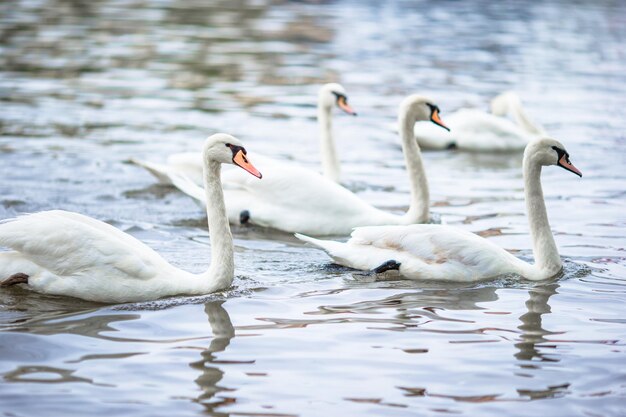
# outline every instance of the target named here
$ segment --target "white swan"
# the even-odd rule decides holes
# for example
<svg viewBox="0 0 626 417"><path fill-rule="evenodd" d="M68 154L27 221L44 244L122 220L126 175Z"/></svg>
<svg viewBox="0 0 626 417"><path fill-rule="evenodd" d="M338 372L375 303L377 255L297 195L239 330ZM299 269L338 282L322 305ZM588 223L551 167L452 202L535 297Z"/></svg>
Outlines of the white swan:
<svg viewBox="0 0 626 417"><path fill-rule="evenodd" d="M323 175L333 181L340 182L340 165L332 133L332 110L335 105L348 114L356 116L357 114L348 103L347 93L342 85L335 83L328 83L321 87L318 94L317 115L320 132L320 143ZM173 181L172 177L182 175L190 178L198 185L203 184L201 153L186 152L174 154L168 157L166 164L155 163L133 158L131 162L146 169L162 184L171 185ZM289 162L263 157L266 164L284 164ZM261 154L254 158L260 160Z"/></svg>
<svg viewBox="0 0 626 417"><path fill-rule="evenodd" d="M429 124L417 123L414 129L414 134L420 145L427 149L444 149L455 148L461 150L487 152L500 152L522 150L531 140L545 135L545 131L540 127L532 123L523 109L519 96L513 92L505 92L494 98L491 103L492 114L474 109L461 109L446 117L446 121L451 130L448 133ZM513 122L504 116L511 114L517 123Z"/></svg>
<svg viewBox="0 0 626 417"><path fill-rule="evenodd" d="M362 227L355 229L350 240L346 243L316 239L296 233L297 237L324 250L339 264L362 270L372 270L377 273L397 269L401 276L416 280L433 280L470 282L513 273L530 280L540 280L553 277L560 272L562 265L548 221L540 179L542 166L558 165L580 176L581 172L569 162L569 155L562 144L552 139L545 138L532 141L525 150L523 166L526 203L535 260L534 265L524 262L486 239L464 230L442 225L423 225Z"/></svg>
<svg viewBox="0 0 626 417"><path fill-rule="evenodd" d="M233 244L231 232L226 218L223 195L220 180L221 164L236 164L260 179L261 174L251 165L239 140L227 134L215 134L205 141L203 156L205 166L204 179L207 199L210 203L207 208L211 247L211 265L205 273L193 274L179 269L171 265L150 248L135 238L106 223L76 213L57 210L26 215L0 223L0 247L7 247L13 250L0 253L0 278L2 287L17 284L27 284L28 288L43 293L71 296L93 301L112 303L154 300L162 297L183 294L204 294L227 288L232 284L234 269Z"/></svg>
<svg viewBox="0 0 626 417"><path fill-rule="evenodd" d="M264 166L264 180L260 182L251 182L248 177L236 171L224 172L223 183L229 185L224 189L229 220L233 223L244 222L277 229L287 232L299 232L315 235L332 235L349 234L354 227L370 225L423 223L429 221L429 192L419 147L413 136L413 126L416 120L430 120L444 127L438 115L439 109L427 98L415 94L405 99L400 108L399 121L402 128L402 146L410 183L411 199L408 212L403 215L397 215L373 207L342 186L312 171L295 166L287 166L283 164ZM205 203L204 192L189 179L173 177L174 185L195 199Z"/></svg>
<svg viewBox="0 0 626 417"><path fill-rule="evenodd" d="M335 104L341 109L348 114L356 116L358 114L348 105L346 93L344 87L336 83L324 84L320 90L318 95L317 116L320 129L320 145L322 160L322 172L324 176L330 180L338 183L340 180L340 163L338 158L332 133L332 109Z"/></svg>

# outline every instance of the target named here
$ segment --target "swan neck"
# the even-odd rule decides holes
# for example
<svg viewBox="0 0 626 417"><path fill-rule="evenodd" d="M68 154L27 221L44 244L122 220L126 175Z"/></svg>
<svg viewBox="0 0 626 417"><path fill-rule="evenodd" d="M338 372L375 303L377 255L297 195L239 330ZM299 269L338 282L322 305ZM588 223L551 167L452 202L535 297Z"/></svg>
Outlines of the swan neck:
<svg viewBox="0 0 626 417"><path fill-rule="evenodd" d="M518 98L518 100L512 100L509 105L509 108L517 124L525 131L529 134L534 135L540 135L545 134L545 131L540 127L534 124L524 110L521 103Z"/></svg>
<svg viewBox="0 0 626 417"><path fill-rule="evenodd" d="M409 209L404 216L406 223L410 224L427 222L429 218L429 190L420 149L414 134L415 119L410 117L405 113L401 113L398 119L399 123L402 146L405 162L409 179L411 199Z"/></svg>
<svg viewBox="0 0 626 417"><path fill-rule="evenodd" d="M211 247L211 263L206 275L210 285L214 288L226 288L230 286L232 282L234 274L234 253L232 236L228 221L224 200L224 196L221 184L221 164L216 161L209 161L204 168L204 182L206 198L206 209L207 213Z"/></svg>
<svg viewBox="0 0 626 417"><path fill-rule="evenodd" d="M318 114L318 122L320 129L320 140L322 167L323 175L332 181L339 182L340 176L340 165L332 133L332 121L331 108L323 105L320 100L318 103L317 116Z"/></svg>
<svg viewBox="0 0 626 417"><path fill-rule="evenodd" d="M532 161L532 158L525 156L524 163L525 197L529 224L531 236L533 243L533 252L535 260L535 266L540 272L543 279L549 278L555 275L561 270L562 266L561 260L552 233L548 219L540 178L541 174L541 165Z"/></svg>

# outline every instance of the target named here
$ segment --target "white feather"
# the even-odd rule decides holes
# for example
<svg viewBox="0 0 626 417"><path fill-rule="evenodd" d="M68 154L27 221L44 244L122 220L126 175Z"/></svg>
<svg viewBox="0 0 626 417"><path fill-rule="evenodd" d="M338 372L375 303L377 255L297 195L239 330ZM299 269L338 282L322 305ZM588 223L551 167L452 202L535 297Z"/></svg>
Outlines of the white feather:
<svg viewBox="0 0 626 417"><path fill-rule="evenodd" d="M462 109L448 116L443 116L450 132L440 129L429 123L417 123L414 128L414 134L420 145L426 149L446 149L453 146L461 150L485 152L502 152L523 150L530 141L546 133L541 128L531 123L523 110L519 97L514 92L505 92L492 100L492 114L473 109ZM517 124L503 116L512 112Z"/></svg>
<svg viewBox="0 0 626 417"><path fill-rule="evenodd" d="M239 170L225 171L222 177L228 218L231 223L238 223L243 210L250 212L249 222L260 226L273 228L287 232L298 232L316 235L337 235L350 233L354 227L387 224L409 224L428 221L428 188L420 152L412 136L412 130L415 120L430 119L431 110L427 105L431 100L416 95L407 97L401 106L399 118L403 121L402 139L404 155L411 187L411 199L409 211L403 215L397 215L380 210L366 203L344 187L315 172L292 163L278 161L263 157L253 159L263 172L263 181L257 181ZM191 181L164 171L162 175L169 175L170 181L196 200L204 202L202 190Z"/></svg>
<svg viewBox="0 0 626 417"><path fill-rule="evenodd" d="M565 149L560 143L551 139L541 139L531 142L527 147L524 158L525 192L535 258L535 265L527 264L491 242L477 235L451 226L426 224L422 225L360 227L354 230L349 241L345 243L311 238L300 234L296 237L325 251L339 264L362 270L372 270L386 262L392 260L400 263L400 274L409 279L471 282L507 274L517 274L531 280L539 280L553 277L561 270L562 264L548 222L540 181L541 166L558 164L558 155L554 148Z"/></svg>
<svg viewBox="0 0 626 417"><path fill-rule="evenodd" d="M238 140L229 135L216 134L206 140L204 150L206 165L205 188L212 197L207 207L207 212L211 237L211 267L202 274L192 274L172 266L142 242L110 225L80 214L57 210L25 215L0 223L0 247L6 247L12 251L0 253L0 279L4 280L19 273L28 275L28 287L42 293L71 296L99 302L122 302L151 300L178 294L203 294L226 288L232 283L234 269L232 236L224 212L223 200L219 178L220 164L231 162L232 152L224 143L239 144Z"/></svg>

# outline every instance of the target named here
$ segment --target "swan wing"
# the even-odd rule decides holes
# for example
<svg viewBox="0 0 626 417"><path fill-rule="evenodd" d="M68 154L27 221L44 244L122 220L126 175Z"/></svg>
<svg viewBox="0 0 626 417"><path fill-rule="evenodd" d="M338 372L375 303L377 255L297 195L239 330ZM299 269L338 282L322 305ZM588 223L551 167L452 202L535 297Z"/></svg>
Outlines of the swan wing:
<svg viewBox="0 0 626 417"><path fill-rule="evenodd" d="M493 152L523 149L533 137L509 119L474 109L462 109L445 118L446 122L450 128L450 132L444 130L430 122L420 122L415 124L414 133L419 144L426 149L445 149L455 145L458 149Z"/></svg>
<svg viewBox="0 0 626 417"><path fill-rule="evenodd" d="M177 188L182 192L186 194L201 203L206 205L206 196L204 188L199 186L187 176L181 175L176 174L169 177L173 186Z"/></svg>
<svg viewBox="0 0 626 417"><path fill-rule="evenodd" d="M148 171L152 175L157 179L160 184L169 185L173 184L170 178L173 172L171 167L167 165L147 161L135 158L130 159L130 161L133 164L141 167Z"/></svg>
<svg viewBox="0 0 626 417"><path fill-rule="evenodd" d="M279 161L268 162L258 166L262 167L263 177L260 181L241 170L231 171L223 174L223 182L232 186L237 186L248 193L256 200L265 200L275 205L312 212L321 209L326 209L330 206L352 212L355 207L360 207L366 204L354 194L340 185L327 179L315 171L292 164Z"/></svg>
<svg viewBox="0 0 626 417"><path fill-rule="evenodd" d="M260 181L244 172L232 172L222 178L225 183L238 186L237 190L225 190L227 208L231 218L231 210L235 215L244 210L250 211L250 222L261 226L274 228L289 232L298 231L315 235L347 234L357 225L388 222L394 224L394 216L379 210L367 204L353 193L340 185L311 170L290 164L277 163L270 165L259 165L264 177Z"/></svg>
<svg viewBox="0 0 626 417"><path fill-rule="evenodd" d="M487 253L501 249L478 235L456 228L443 225L429 224L423 225L395 226L381 226L361 227L354 230L348 243L355 245L366 245L381 249L407 253L412 257L422 260L427 263L435 263L440 264L453 261L457 261L467 265L477 265L477 260Z"/></svg>
<svg viewBox="0 0 626 417"><path fill-rule="evenodd" d="M316 235L348 234L354 226L366 224L392 224L397 222L396 216L377 209L367 204L353 193L342 186L309 169L287 162L255 155L254 162L263 174L261 181L238 168L222 172L222 179L228 218L231 223L238 224L242 211L248 211L250 215L250 222L260 226L273 228L289 232L299 231ZM201 203L206 204L205 191L189 178L183 175L170 175L169 179L173 185L183 192Z"/></svg>
<svg viewBox="0 0 626 417"><path fill-rule="evenodd" d="M395 260L401 264L400 274L413 279L428 279L462 281L472 281L491 277L508 272L517 272L521 261L493 243L470 232L448 226L425 224L426 225L358 227L354 230L350 240L346 243L315 239L300 235L295 236L325 250L336 262L349 267L365 270L371 270L390 260Z"/></svg>
<svg viewBox="0 0 626 417"><path fill-rule="evenodd" d="M130 159L130 162L145 169L157 179L160 184L167 185L174 185L174 176L185 176L192 180L195 184L200 185L203 183L203 169L201 153L197 152L189 152L187 153L178 153L170 156L165 164L157 163L134 158Z"/></svg>
<svg viewBox="0 0 626 417"><path fill-rule="evenodd" d="M25 215L0 223L0 246L7 247L22 254L25 258L58 276L74 276L100 274L107 276L121 276L146 280L154 277L165 262L157 253L135 238L106 223L79 214L58 210Z"/></svg>
<svg viewBox="0 0 626 417"><path fill-rule="evenodd" d="M518 126L509 119L497 116L477 110L471 109L461 109L449 118L449 124L457 146L460 149L488 151L502 151L523 149L526 145L533 137L525 132Z"/></svg>
<svg viewBox="0 0 626 417"><path fill-rule="evenodd" d="M185 153L179 153L169 156L167 160L167 165L170 169L172 173L185 176L191 179L195 183L199 185L203 185L203 169L202 152L187 152Z"/></svg>

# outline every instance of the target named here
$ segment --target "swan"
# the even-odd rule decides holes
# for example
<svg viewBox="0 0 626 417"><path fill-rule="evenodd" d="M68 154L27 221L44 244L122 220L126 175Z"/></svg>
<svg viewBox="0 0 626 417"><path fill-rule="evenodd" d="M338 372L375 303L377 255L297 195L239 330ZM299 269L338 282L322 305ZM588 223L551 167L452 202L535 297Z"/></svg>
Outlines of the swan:
<svg viewBox="0 0 626 417"><path fill-rule="evenodd" d="M414 134L420 145L427 149L455 149L471 151L492 152L521 151L532 140L546 135L544 129L532 123L523 108L519 96L513 92L509 91L501 94L491 101L491 114L475 109L461 109L445 118L451 131L447 132L435 128L429 124L419 123L415 125ZM516 124L504 116L508 114L512 114Z"/></svg>
<svg viewBox="0 0 626 417"><path fill-rule="evenodd" d="M0 286L5 287L17 284L26 284L28 288L41 293L70 296L92 301L110 303L145 301L181 294L203 294L225 289L231 285L234 271L233 240L226 216L220 178L221 164L235 164L260 179L262 174L248 161L246 151L239 140L227 134L215 134L206 140L203 152L205 189L208 202L207 212L211 246L211 265L205 273L194 274L178 269L167 262L153 250L135 238L106 223L77 213L58 210L41 212L22 216L0 223L0 246L13 250L0 253Z"/></svg>
<svg viewBox="0 0 626 417"><path fill-rule="evenodd" d="M416 94L405 99L400 106L399 121L402 128L402 146L410 183L411 195L410 207L405 215L397 215L373 207L342 186L312 171L296 166L276 165L268 164L264 169L265 174L262 182L252 182L245 176L234 170L224 173L223 182L228 185L224 190L228 215L231 223L248 223L292 233L297 232L315 235L348 235L354 227L371 225L423 223L429 221L429 191L419 147L413 136L413 126L417 120L429 120L445 128L439 116L439 108L428 98ZM201 202L206 202L203 190L186 177L175 177L172 182L182 191Z"/></svg>
<svg viewBox="0 0 626 417"><path fill-rule="evenodd" d="M320 134L320 143L323 175L333 181L340 182L340 165L332 133L332 110L335 105L346 113L354 116L358 115L349 104L345 88L337 83L328 83L321 87L318 94L317 113L318 123L321 129ZM203 182L202 167L203 162L200 154L195 152L176 153L168 157L166 164L160 164L133 158L130 162L147 170L161 183L167 185L173 185L173 176L182 175L189 177L200 186ZM255 159L263 158L264 165L287 163L282 161L256 155Z"/></svg>
<svg viewBox="0 0 626 417"><path fill-rule="evenodd" d="M542 166L558 165L582 177L582 173L570 162L568 153L560 142L549 138L541 138L531 142L525 149L523 167L527 213L533 245L535 264L526 263L493 243L473 233L449 226L429 224L423 225L363 227L355 228L348 243L316 239L297 233L298 238L326 251L334 261L342 265L361 270L371 270L375 273L382 273L391 270L406 278L417 280L433 280L469 282L487 279L506 274L516 274L530 280L541 280L553 277L561 271L562 265L549 224L540 179Z"/></svg>

